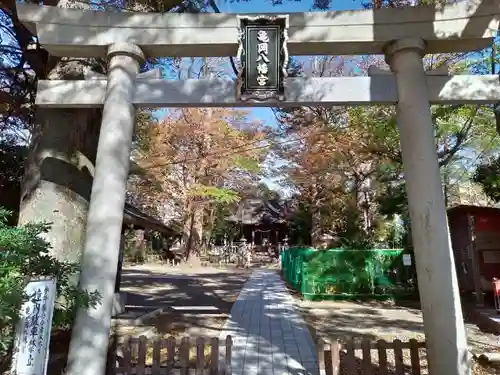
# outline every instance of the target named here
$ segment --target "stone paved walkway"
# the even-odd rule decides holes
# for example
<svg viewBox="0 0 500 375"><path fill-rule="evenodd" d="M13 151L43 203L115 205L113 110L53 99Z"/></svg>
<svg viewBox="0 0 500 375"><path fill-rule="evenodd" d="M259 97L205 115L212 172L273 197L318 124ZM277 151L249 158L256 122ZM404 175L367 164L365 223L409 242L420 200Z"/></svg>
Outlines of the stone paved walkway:
<svg viewBox="0 0 500 375"><path fill-rule="evenodd" d="M301 316L294 307L293 301L279 275L275 272L268 270L256 270L244 286L237 300L232 307L230 315L221 334L221 339L225 339L226 335L231 335L233 339L232 374L237 375L319 375L315 346L312 338Z"/></svg>

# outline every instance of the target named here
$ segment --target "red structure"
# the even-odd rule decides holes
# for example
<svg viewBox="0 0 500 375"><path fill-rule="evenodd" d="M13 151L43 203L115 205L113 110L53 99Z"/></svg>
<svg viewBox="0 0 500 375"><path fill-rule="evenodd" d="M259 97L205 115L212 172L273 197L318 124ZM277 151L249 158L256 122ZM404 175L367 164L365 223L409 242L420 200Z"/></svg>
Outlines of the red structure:
<svg viewBox="0 0 500 375"><path fill-rule="evenodd" d="M463 292L475 293L479 302L483 302L483 294L493 292L493 278L500 279L500 208L461 205L448 209L448 219L458 278L460 287Z"/></svg>
<svg viewBox="0 0 500 375"><path fill-rule="evenodd" d="M497 313L498 314L500 314L500 280L497 280L496 277L493 281L493 288L494 306Z"/></svg>

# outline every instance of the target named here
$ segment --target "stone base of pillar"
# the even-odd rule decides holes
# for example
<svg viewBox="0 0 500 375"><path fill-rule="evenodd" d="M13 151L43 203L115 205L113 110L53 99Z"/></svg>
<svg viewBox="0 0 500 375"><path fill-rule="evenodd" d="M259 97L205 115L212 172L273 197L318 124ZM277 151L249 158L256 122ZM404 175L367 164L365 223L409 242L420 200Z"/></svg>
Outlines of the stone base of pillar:
<svg viewBox="0 0 500 375"><path fill-rule="evenodd" d="M120 293L114 293L113 300L112 312L112 316L115 317L125 312L126 298L126 294L122 292L118 292Z"/></svg>

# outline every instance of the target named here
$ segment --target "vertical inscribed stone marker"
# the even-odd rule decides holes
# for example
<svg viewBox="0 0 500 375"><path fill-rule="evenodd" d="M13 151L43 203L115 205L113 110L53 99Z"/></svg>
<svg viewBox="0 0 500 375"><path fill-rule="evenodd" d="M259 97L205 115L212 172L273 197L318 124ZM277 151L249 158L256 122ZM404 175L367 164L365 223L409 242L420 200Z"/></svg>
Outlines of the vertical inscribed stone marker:
<svg viewBox="0 0 500 375"><path fill-rule="evenodd" d="M22 306L20 315L20 319L16 328L16 334L14 346L14 357L12 363L12 373L19 375L38 375L45 374L47 369L52 322L56 293L56 279L43 277L30 280L23 291L30 297Z"/></svg>

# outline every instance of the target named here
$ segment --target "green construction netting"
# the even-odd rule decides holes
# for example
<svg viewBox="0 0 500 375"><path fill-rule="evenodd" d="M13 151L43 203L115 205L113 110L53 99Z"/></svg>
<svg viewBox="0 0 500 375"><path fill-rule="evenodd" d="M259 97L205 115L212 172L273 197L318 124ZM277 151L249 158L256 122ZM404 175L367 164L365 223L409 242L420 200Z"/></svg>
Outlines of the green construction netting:
<svg viewBox="0 0 500 375"><path fill-rule="evenodd" d="M284 279L307 299L313 300L330 299L369 298L391 298L415 293L415 277L414 267L403 265L403 249L348 250L341 249L318 250L311 248L289 248L281 252L281 266Z"/></svg>

